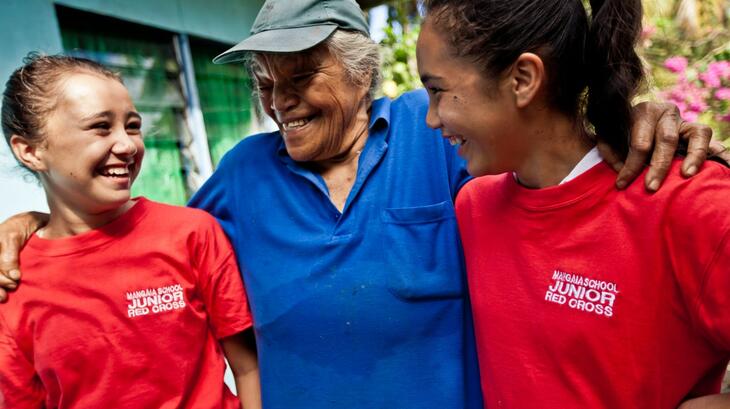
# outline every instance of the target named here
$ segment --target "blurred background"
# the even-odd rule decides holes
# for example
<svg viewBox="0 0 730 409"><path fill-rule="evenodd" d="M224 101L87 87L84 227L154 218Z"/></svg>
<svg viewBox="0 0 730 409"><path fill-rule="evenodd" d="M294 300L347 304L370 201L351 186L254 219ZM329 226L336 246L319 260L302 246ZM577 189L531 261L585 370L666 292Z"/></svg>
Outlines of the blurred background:
<svg viewBox="0 0 730 409"><path fill-rule="evenodd" d="M251 95L251 82L240 65L212 65L211 59L247 35L264 0L3 0L0 4L0 37L4 41L0 53L0 76L3 84L29 51L38 51L49 54L64 53L85 57L104 63L121 73L138 109L143 115L146 155L142 171L134 187L135 194L174 204L184 204L211 173L224 153L246 135L272 128L272 123L265 119ZM713 127L717 139L730 141L730 0L656 0L644 2L645 16L640 51L645 59L649 80L639 100L664 100L676 103L686 121L700 121ZM421 20L416 0L359 0L370 19L372 37L382 45L384 78L381 94L392 97L421 86L416 70L415 46ZM0 221L22 210L46 210L43 192L33 178L18 168L5 143L0 143Z"/></svg>

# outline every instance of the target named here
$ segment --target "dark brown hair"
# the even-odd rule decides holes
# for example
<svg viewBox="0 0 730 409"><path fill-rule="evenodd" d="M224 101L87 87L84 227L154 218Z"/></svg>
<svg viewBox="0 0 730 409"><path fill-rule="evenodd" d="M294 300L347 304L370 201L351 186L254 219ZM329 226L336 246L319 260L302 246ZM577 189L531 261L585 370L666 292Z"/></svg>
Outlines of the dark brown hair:
<svg viewBox="0 0 730 409"><path fill-rule="evenodd" d="M573 118L581 120L586 119L594 126L597 136L608 143L618 152L625 156L628 150L631 121L631 100L643 78L642 65L634 47L641 31L642 6L640 0L590 0L592 15L590 21L582 0L424 0L428 16L447 37L456 55L467 58L481 68L487 76L499 76L524 52L531 52L540 56L545 63L548 79L546 85L551 105Z"/></svg>
<svg viewBox="0 0 730 409"><path fill-rule="evenodd" d="M2 101L2 128L5 139L8 145L13 134L21 136L31 143L41 143L45 138L44 132L47 116L56 106L59 89L59 85L64 77L72 73L85 72L95 74L122 82L121 77L116 73L98 63L87 59L58 55L50 56L37 53L30 53L23 61L24 65L13 72L6 84Z"/></svg>

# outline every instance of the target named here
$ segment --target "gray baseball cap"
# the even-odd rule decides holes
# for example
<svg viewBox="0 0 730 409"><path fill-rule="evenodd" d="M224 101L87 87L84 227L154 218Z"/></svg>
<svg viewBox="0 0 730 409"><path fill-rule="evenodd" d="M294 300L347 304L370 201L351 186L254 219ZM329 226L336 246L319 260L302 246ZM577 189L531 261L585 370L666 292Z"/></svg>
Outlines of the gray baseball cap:
<svg viewBox="0 0 730 409"><path fill-rule="evenodd" d="M251 30L251 35L233 47L216 57L213 62L219 64L242 60L248 52L261 52L284 53L299 52L315 46L325 40L338 28L346 30L357 31L369 36L369 28L363 12L355 0L267 0L262 7Z"/></svg>

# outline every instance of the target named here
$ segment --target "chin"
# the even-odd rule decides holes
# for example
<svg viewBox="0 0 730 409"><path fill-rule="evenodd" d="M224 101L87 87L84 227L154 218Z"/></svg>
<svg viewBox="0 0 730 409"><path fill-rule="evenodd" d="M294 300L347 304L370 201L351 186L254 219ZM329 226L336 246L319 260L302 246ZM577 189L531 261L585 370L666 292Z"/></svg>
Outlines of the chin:
<svg viewBox="0 0 730 409"><path fill-rule="evenodd" d="M493 174L494 173L490 173L488 168L480 164L477 164L467 163L467 170L470 175L475 177L484 176L489 174Z"/></svg>

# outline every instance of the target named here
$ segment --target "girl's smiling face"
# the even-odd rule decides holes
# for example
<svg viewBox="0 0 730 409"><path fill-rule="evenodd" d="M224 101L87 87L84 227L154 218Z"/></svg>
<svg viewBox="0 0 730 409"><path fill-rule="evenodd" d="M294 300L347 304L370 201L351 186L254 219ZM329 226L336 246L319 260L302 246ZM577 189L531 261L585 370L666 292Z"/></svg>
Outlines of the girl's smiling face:
<svg viewBox="0 0 730 409"><path fill-rule="evenodd" d="M429 127L442 130L443 137L450 139L451 143L460 143L459 154L467 160L467 168L470 174L476 176L501 173L515 169L520 157L524 156L526 142L519 129L519 120L515 99L512 91L513 83L510 75L505 75L500 78L489 78L472 62L451 52L451 47L436 25L427 17L423 23L417 45L418 69L423 83L429 94L429 107L426 120Z"/></svg>
<svg viewBox="0 0 730 409"><path fill-rule="evenodd" d="M37 160L33 165L43 184L50 203L90 214L98 214L120 208L131 199L131 186L140 169L144 151L141 130L141 120L124 85L114 79L88 72L80 71L67 75L58 85L58 93L54 107L46 118L44 130L45 138L36 151Z"/></svg>

